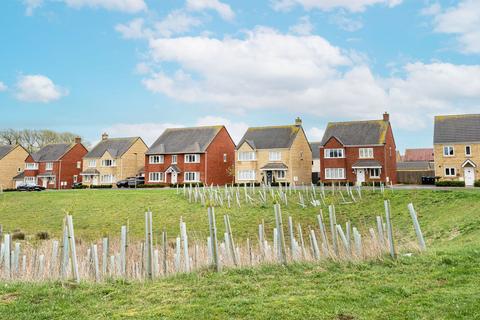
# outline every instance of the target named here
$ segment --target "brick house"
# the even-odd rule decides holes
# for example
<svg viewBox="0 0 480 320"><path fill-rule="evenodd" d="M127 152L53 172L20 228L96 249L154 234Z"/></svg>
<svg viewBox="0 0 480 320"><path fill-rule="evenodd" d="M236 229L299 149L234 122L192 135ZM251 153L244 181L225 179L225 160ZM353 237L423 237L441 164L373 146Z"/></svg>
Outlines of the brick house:
<svg viewBox="0 0 480 320"><path fill-rule="evenodd" d="M389 118L389 114L385 113L382 120L339 122L329 123L324 134L320 148L320 165L322 169L320 175L321 182L346 182L358 184L366 182L374 182L397 183L396 164L396 147L393 133Z"/></svg>
<svg viewBox="0 0 480 320"><path fill-rule="evenodd" d="M224 185L233 181L232 171L233 172L235 144L227 130L224 126L203 126L205 127L175 128L166 129L147 151L145 157L145 176L146 184L168 183L172 184L193 183L199 183L219 185Z"/></svg>
<svg viewBox="0 0 480 320"><path fill-rule="evenodd" d="M82 176L82 183L86 185L105 185L110 184L114 185L117 181L132 177L138 176L144 165L145 159L145 153L148 147L140 137L114 138L109 138L108 134L104 133L100 142L87 153L83 158L83 170L80 175Z"/></svg>
<svg viewBox="0 0 480 320"><path fill-rule="evenodd" d="M25 161L29 154L26 149L19 145L0 145L0 189L12 188L16 187L14 182L14 178L22 173L25 165Z"/></svg>
<svg viewBox="0 0 480 320"><path fill-rule="evenodd" d="M480 162L480 114L470 114L468 115L458 115L436 116L434 126L434 155L435 175L442 180L452 180L465 181L465 186L473 186L476 180L480 179L480 172L478 166Z"/></svg>
<svg viewBox="0 0 480 320"><path fill-rule="evenodd" d="M312 180L312 151L303 128L301 119L297 118L294 125L255 127L249 128L238 145L236 152L236 172L235 179L237 183L272 183L279 182L283 183L310 184Z"/></svg>
<svg viewBox="0 0 480 320"><path fill-rule="evenodd" d="M73 183L77 182L81 182L82 162L82 158L89 152L82 143L80 138L76 138L74 143L70 143L50 144L45 146L38 151L28 156L25 162L24 181L28 183L35 183L49 189L67 189L72 187Z"/></svg>

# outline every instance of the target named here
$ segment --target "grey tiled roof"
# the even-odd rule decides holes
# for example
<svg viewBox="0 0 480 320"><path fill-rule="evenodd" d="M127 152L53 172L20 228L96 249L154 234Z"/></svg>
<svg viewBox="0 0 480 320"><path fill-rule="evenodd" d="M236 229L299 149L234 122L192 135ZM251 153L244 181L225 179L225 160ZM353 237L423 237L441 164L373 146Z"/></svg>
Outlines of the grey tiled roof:
<svg viewBox="0 0 480 320"><path fill-rule="evenodd" d="M434 143L445 143L480 142L480 114L471 114L469 115L457 115L437 116L435 117L434 132Z"/></svg>
<svg viewBox="0 0 480 320"><path fill-rule="evenodd" d="M64 143L60 144L50 144L42 148L38 151L32 154L32 157L35 162L58 161L73 145L74 144L69 144Z"/></svg>
<svg viewBox="0 0 480 320"><path fill-rule="evenodd" d="M177 173L180 173L181 171L180 169L177 165L173 164L171 165L167 168L166 172L170 170L172 170Z"/></svg>
<svg viewBox="0 0 480 320"><path fill-rule="evenodd" d="M312 151L312 159L320 159L320 151L319 149L322 144L320 143L322 142L311 142L310 144Z"/></svg>
<svg viewBox="0 0 480 320"><path fill-rule="evenodd" d="M402 171L423 171L434 170L434 167L433 162L425 161L410 161L408 162L397 162L397 170Z"/></svg>
<svg viewBox="0 0 480 320"><path fill-rule="evenodd" d="M80 173L80 175L99 175L100 173L99 171L93 168L89 168Z"/></svg>
<svg viewBox="0 0 480 320"><path fill-rule="evenodd" d="M353 168L369 168L378 167L382 167L382 166L378 161L374 160L359 160L353 164L352 167Z"/></svg>
<svg viewBox="0 0 480 320"><path fill-rule="evenodd" d="M126 138L110 138L100 141L91 151L86 154L84 158L99 158L103 156L107 151L113 158L117 158L121 157L124 153L128 151L130 147L134 144L137 139L141 139L138 137L128 137Z"/></svg>
<svg viewBox="0 0 480 320"><path fill-rule="evenodd" d="M2 159L4 157L16 147L13 145L0 145L0 159Z"/></svg>
<svg viewBox="0 0 480 320"><path fill-rule="evenodd" d="M155 141L146 154L171 154L194 153L204 153L214 138L223 127L224 126L207 126L205 127L179 128L174 128L166 129L160 137Z"/></svg>
<svg viewBox="0 0 480 320"><path fill-rule="evenodd" d="M25 176L25 172L23 171L21 172L15 176L14 175L13 180L23 180Z"/></svg>
<svg viewBox="0 0 480 320"><path fill-rule="evenodd" d="M323 146L332 137L336 138L345 145L377 145L385 143L386 135L388 128L389 122L382 120L373 120L369 121L361 121L339 122L332 122L328 124L321 143Z"/></svg>
<svg viewBox="0 0 480 320"><path fill-rule="evenodd" d="M265 170L284 170L288 169L288 166L283 163L268 163L260 169Z"/></svg>
<svg viewBox="0 0 480 320"><path fill-rule="evenodd" d="M249 144L252 148L257 149L265 149L286 148L290 148L294 140L301 128L300 126L290 125L285 126L257 127L249 128L243 137L237 147L239 147L245 142Z"/></svg>

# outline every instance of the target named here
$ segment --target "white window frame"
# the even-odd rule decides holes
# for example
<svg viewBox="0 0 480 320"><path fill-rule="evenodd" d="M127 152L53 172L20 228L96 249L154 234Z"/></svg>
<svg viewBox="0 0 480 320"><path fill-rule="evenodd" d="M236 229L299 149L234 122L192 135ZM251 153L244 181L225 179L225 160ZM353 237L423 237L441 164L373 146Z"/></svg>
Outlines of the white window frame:
<svg viewBox="0 0 480 320"><path fill-rule="evenodd" d="M165 175L164 172L149 172L149 182L164 182Z"/></svg>
<svg viewBox="0 0 480 320"><path fill-rule="evenodd" d="M345 150L342 148L336 148L332 149L324 149L324 158L328 159L341 158L345 158Z"/></svg>
<svg viewBox="0 0 480 320"><path fill-rule="evenodd" d="M238 180L241 181L252 181L256 180L256 174L255 170L250 170L246 169L248 170L238 170Z"/></svg>
<svg viewBox="0 0 480 320"><path fill-rule="evenodd" d="M25 163L25 170L38 170L38 163Z"/></svg>
<svg viewBox="0 0 480 320"><path fill-rule="evenodd" d="M379 168L370 168L369 170L369 174L370 178L375 179L379 179L381 175L381 169ZM378 171L378 174L373 174L376 173L377 173Z"/></svg>
<svg viewBox="0 0 480 320"><path fill-rule="evenodd" d="M78 181L78 175L74 175L73 178L73 183L77 183Z"/></svg>
<svg viewBox="0 0 480 320"><path fill-rule="evenodd" d="M238 161L256 161L256 155L255 151L239 151L238 154Z"/></svg>
<svg viewBox="0 0 480 320"><path fill-rule="evenodd" d="M227 155L225 152L223 155L223 162L226 163L227 161Z"/></svg>
<svg viewBox="0 0 480 320"><path fill-rule="evenodd" d="M112 159L103 159L101 163L102 165L102 167L116 167L116 160ZM108 162L112 163L109 165L107 165L107 161Z"/></svg>
<svg viewBox="0 0 480 320"><path fill-rule="evenodd" d="M108 184L115 183L115 175L111 174L104 174L100 176L100 182L103 184ZM107 177L108 177L108 179L104 179Z"/></svg>
<svg viewBox="0 0 480 320"><path fill-rule="evenodd" d="M455 154L454 147L449 145L447 146L443 146L443 156L446 157L451 157L455 156Z"/></svg>
<svg viewBox="0 0 480 320"><path fill-rule="evenodd" d="M82 162L81 161L77 161L77 169L81 169L82 167Z"/></svg>
<svg viewBox="0 0 480 320"><path fill-rule="evenodd" d="M178 156L176 155L172 155L171 158L171 164L177 164L178 160Z"/></svg>
<svg viewBox="0 0 480 320"><path fill-rule="evenodd" d="M185 172L184 175L184 182L200 182L200 172ZM193 173L193 179L190 177Z"/></svg>
<svg viewBox="0 0 480 320"><path fill-rule="evenodd" d="M45 165L45 170L48 171L52 171L53 169L53 164L54 166L53 162L46 162Z"/></svg>
<svg viewBox="0 0 480 320"><path fill-rule="evenodd" d="M164 155L150 155L149 158L149 164L163 164L164 162Z"/></svg>
<svg viewBox="0 0 480 320"><path fill-rule="evenodd" d="M184 158L184 162L187 163L200 163L200 155L198 154L185 154Z"/></svg>
<svg viewBox="0 0 480 320"><path fill-rule="evenodd" d="M345 168L325 168L325 179L330 180L338 180L345 179Z"/></svg>
<svg viewBox="0 0 480 320"><path fill-rule="evenodd" d="M469 157L472 156L472 149L471 145L466 145L465 148L465 156ZM467 147L469 151L469 153L467 153Z"/></svg>
<svg viewBox="0 0 480 320"><path fill-rule="evenodd" d="M373 148L359 148L359 158L362 159L373 159L374 157L374 155Z"/></svg>
<svg viewBox="0 0 480 320"><path fill-rule="evenodd" d="M281 151L269 151L269 161L281 161Z"/></svg>
<svg viewBox="0 0 480 320"><path fill-rule="evenodd" d="M445 175L445 177L456 177L456 168L454 167L445 167L444 171Z"/></svg>
<svg viewBox="0 0 480 320"><path fill-rule="evenodd" d="M36 177L32 176L27 176L25 177L24 178L24 183L35 183L36 185Z"/></svg>
<svg viewBox="0 0 480 320"><path fill-rule="evenodd" d="M286 171L282 170L280 170L276 172L276 177L278 180L282 180L286 179Z"/></svg>
<svg viewBox="0 0 480 320"><path fill-rule="evenodd" d="M95 168L97 164L97 161L95 159L92 159L88 160L88 167L91 168Z"/></svg>

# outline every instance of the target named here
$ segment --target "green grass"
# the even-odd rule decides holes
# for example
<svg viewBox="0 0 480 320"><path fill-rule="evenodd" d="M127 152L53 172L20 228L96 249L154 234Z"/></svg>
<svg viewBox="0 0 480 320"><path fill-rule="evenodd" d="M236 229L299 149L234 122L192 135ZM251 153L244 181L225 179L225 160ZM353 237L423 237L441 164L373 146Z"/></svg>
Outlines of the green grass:
<svg viewBox="0 0 480 320"><path fill-rule="evenodd" d="M219 274L205 271L158 280L151 283L111 282L96 285L83 283L78 285L54 283L40 284L0 284L0 318L5 319L109 319L114 318L159 319L284 319L480 319L480 193L474 190L436 191L428 190L403 190L385 194L392 202L393 224L398 237L415 239L406 204L413 202L419 214L419 220L427 240L428 252L422 255L402 256L395 262L388 259L358 263L344 263L324 262L317 264L300 264L286 266L265 266L254 269L227 270ZM97 239L104 234L118 235L120 227L128 218L133 237L142 237L143 213L148 206L155 213L155 230L166 227L170 235L177 235L179 216L184 217L189 229L207 233L206 209L196 204L189 204L172 190L81 190L68 192L22 193L6 193L0 196L0 221L6 230L21 229L31 236L41 230L59 236L64 210L73 212L76 234L85 239ZM264 218L270 231L273 226L273 213L270 207L245 207L240 209L217 209L217 216L227 212L231 215L231 222L235 238L239 239L254 236L259 222ZM356 204L337 206L337 221L342 222L350 220L362 230L373 226L375 214L383 214L383 197L380 193L373 194L365 192L363 201ZM283 212L304 225L315 225L316 208L301 209L291 202ZM223 226L218 217L220 232Z"/></svg>

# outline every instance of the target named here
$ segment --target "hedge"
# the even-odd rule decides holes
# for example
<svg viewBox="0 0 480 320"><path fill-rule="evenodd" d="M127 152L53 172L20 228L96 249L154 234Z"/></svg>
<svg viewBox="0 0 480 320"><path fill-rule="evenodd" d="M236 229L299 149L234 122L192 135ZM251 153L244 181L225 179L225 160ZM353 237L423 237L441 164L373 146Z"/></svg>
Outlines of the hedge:
<svg viewBox="0 0 480 320"><path fill-rule="evenodd" d="M443 181L437 181L435 184L436 186L441 187L465 187L465 182L463 181L456 181L450 180L447 180Z"/></svg>
<svg viewBox="0 0 480 320"><path fill-rule="evenodd" d="M475 187L480 187L480 180L476 180L474 184Z"/></svg>
<svg viewBox="0 0 480 320"><path fill-rule="evenodd" d="M162 183L158 184L141 184L137 185L137 188L164 188L169 186L169 184L165 183Z"/></svg>
<svg viewBox="0 0 480 320"><path fill-rule="evenodd" d="M114 186L112 185L91 185L90 188L93 189L110 189Z"/></svg>
<svg viewBox="0 0 480 320"><path fill-rule="evenodd" d="M4 191L2 192L13 192L18 190L14 188L7 188L2 190Z"/></svg>

